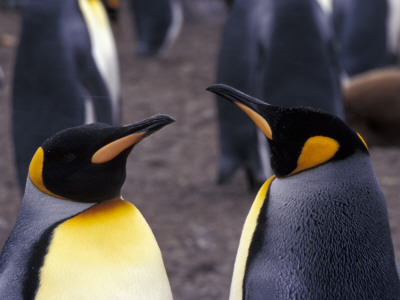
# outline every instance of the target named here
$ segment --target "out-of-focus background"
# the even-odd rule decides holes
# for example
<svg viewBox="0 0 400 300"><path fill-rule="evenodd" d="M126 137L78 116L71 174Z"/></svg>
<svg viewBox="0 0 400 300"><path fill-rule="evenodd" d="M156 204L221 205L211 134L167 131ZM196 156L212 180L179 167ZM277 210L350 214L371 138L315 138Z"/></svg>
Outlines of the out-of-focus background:
<svg viewBox="0 0 400 300"><path fill-rule="evenodd" d="M192 0L185 2L185 16L182 30L176 42L164 58L142 57L136 55L132 19L125 2L121 3L119 19L112 27L119 55L122 98L122 123L127 124L160 113L170 114L177 122L162 130L136 147L129 159L127 179L123 189L124 198L132 202L140 209L152 228L161 248L175 299L227 299L232 271L242 225L255 195L248 192L244 172L240 171L229 185L216 186L216 163L218 154L216 109L213 95L205 91L206 87L215 81L216 65L222 31L227 14L225 3L217 0ZM20 30L21 10L2 8L0 12L0 34L3 40L0 44L0 65L3 69L5 81L0 93L0 246L1 248L14 224L21 198L17 184L11 138L10 114L13 67ZM396 256L400 262L400 148L393 146L386 147L372 146L370 151L374 167L386 198Z"/></svg>

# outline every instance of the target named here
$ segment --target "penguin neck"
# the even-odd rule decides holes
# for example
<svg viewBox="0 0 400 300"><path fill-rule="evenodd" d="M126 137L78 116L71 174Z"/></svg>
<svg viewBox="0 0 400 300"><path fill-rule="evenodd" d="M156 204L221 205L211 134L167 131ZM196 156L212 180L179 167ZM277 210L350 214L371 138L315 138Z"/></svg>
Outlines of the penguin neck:
<svg viewBox="0 0 400 300"><path fill-rule="evenodd" d="M329 162L311 169L306 170L300 173L284 178L277 179L277 181L285 182L285 184L297 184L303 186L304 182L308 182L313 185L317 186L326 184L326 182L332 182L333 178L337 184L338 183L351 180L352 181L356 180L371 179L371 173L376 180L375 174L369 155L362 153L357 153L342 160Z"/></svg>
<svg viewBox="0 0 400 300"><path fill-rule="evenodd" d="M19 214L23 216L27 214L34 217L39 220L46 220L47 224L45 225L50 225L73 216L87 209L96 204L97 203L85 203L68 200L55 197L47 194L39 190L32 182L28 176L24 196L21 205L20 213Z"/></svg>

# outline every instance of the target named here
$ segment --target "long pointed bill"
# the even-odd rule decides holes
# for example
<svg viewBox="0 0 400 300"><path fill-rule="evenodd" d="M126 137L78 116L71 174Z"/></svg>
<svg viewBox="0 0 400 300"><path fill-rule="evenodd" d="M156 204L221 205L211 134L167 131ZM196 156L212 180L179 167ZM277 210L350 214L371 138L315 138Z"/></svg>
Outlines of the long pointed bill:
<svg viewBox="0 0 400 300"><path fill-rule="evenodd" d="M117 131L115 139L102 147L93 154L91 161L95 164L100 164L105 163L113 159L126 149L132 147L138 143L143 139L148 136L157 131L163 127L175 121L172 117L165 115L158 115L139 122L121 127L121 129Z"/></svg>
<svg viewBox="0 0 400 300"><path fill-rule="evenodd" d="M270 124L259 114L260 107L271 106L257 99L239 91L229 86L222 84L213 84L208 87L207 90L212 92L223 98L228 100L235 104L245 112L255 123L265 135L268 139L272 140L272 132Z"/></svg>

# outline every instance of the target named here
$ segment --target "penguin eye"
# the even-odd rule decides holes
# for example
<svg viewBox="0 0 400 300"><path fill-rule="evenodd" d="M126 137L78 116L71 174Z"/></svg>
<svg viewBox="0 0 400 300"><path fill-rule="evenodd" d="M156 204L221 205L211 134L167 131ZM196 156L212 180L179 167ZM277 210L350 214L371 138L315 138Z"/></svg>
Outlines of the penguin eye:
<svg viewBox="0 0 400 300"><path fill-rule="evenodd" d="M72 153L66 153L68 154L64 154L64 158L65 160L70 162L71 161L72 161L76 159L76 155Z"/></svg>

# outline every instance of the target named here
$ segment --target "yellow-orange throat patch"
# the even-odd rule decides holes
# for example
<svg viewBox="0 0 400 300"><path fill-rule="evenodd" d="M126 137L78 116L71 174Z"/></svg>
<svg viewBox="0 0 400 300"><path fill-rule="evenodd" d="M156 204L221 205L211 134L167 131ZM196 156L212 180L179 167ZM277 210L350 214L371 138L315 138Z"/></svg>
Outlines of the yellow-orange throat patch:
<svg viewBox="0 0 400 300"><path fill-rule="evenodd" d="M54 231L43 266L40 272L40 282L36 299L158 299L165 298L151 298L163 292L166 299L172 299L172 296L159 247L151 230L144 218L134 205L121 199L114 199L96 205L74 217L60 224Z"/></svg>
<svg viewBox="0 0 400 300"><path fill-rule="evenodd" d="M308 139L305 143L303 147L300 155L298 159L296 168L290 175L294 174L307 169L314 167L323 163L327 161L333 157L339 149L340 145L337 141L331 138L323 136L315 136Z"/></svg>

